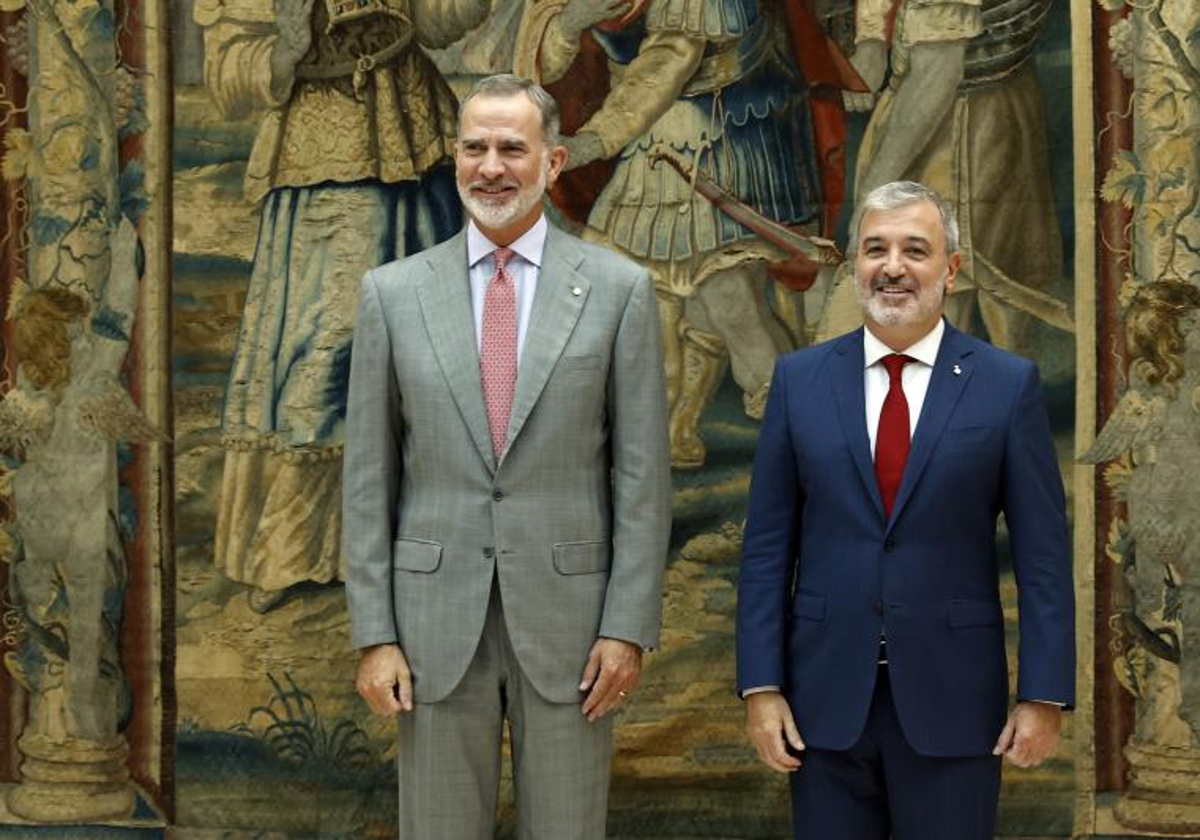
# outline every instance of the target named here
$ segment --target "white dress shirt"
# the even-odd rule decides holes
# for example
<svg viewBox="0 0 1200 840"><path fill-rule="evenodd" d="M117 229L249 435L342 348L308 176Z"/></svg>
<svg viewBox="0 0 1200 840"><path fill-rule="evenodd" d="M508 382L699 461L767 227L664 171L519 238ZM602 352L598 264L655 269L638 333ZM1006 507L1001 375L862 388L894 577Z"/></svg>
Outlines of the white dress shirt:
<svg viewBox="0 0 1200 840"><path fill-rule="evenodd" d="M933 368L945 329L944 322L940 317L935 326L923 337L909 347L901 351L892 350L864 326L864 377L866 420L871 452L874 457L878 428L883 405L890 386L890 379L882 360L886 356L898 352L913 359L902 368L901 385L908 407L910 426L909 430L910 440L914 434L928 389ZM886 664L886 653L883 643L885 634L881 634L880 664Z"/></svg>
<svg viewBox="0 0 1200 840"><path fill-rule="evenodd" d="M519 365L532 310L548 227L544 214L529 230L508 246L515 253L506 266L506 270L514 285L518 323L517 353ZM470 289L477 343L477 350L481 352L484 303L487 288L495 272L494 252L498 247L483 234L473 220L468 223L467 240Z"/></svg>
<svg viewBox="0 0 1200 840"><path fill-rule="evenodd" d="M922 338L908 348L900 352L914 360L903 367L901 377L902 388L908 405L910 425L910 439L914 434L929 385L934 365L945 330L943 319L938 319L935 327ZM889 376L881 360L886 356L896 352L871 333L869 329L864 328L864 354L865 368L864 377L866 420L871 452L874 457L878 427L884 401L889 389Z"/></svg>

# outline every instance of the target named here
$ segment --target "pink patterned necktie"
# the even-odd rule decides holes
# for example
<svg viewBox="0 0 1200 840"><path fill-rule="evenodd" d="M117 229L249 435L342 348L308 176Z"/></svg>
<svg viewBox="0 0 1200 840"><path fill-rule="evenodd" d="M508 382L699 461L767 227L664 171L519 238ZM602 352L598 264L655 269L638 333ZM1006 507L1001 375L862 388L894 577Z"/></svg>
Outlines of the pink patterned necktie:
<svg viewBox="0 0 1200 840"><path fill-rule="evenodd" d="M495 458L499 461L504 451L508 426L517 377L517 346L518 328L515 291L512 278L506 270L506 265L515 252L508 248L499 248L494 251L495 271L485 292L482 326L482 342L480 360L482 388Z"/></svg>

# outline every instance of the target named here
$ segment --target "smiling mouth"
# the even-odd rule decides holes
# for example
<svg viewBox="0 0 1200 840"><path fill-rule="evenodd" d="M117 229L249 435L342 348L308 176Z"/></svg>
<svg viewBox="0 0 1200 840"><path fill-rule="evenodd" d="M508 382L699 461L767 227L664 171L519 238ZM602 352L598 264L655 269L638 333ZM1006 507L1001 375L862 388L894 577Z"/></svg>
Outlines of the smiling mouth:
<svg viewBox="0 0 1200 840"><path fill-rule="evenodd" d="M506 197L516 192L517 190L516 186L511 184L474 184L470 187L472 192L484 198L493 199Z"/></svg>

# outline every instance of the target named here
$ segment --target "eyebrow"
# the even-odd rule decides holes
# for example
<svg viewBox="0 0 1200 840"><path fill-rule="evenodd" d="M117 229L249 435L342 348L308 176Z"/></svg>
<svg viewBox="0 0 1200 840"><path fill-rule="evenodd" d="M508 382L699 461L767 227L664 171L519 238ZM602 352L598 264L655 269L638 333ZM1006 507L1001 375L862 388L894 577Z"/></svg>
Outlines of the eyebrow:
<svg viewBox="0 0 1200 840"><path fill-rule="evenodd" d="M514 136L495 138L495 145L501 148L508 149L524 149L529 147L527 141L519 137ZM489 145L489 139L485 137L471 136L460 137L459 142L464 146L477 147Z"/></svg>
<svg viewBox="0 0 1200 840"><path fill-rule="evenodd" d="M913 235L906 237L904 241L908 244L919 244L932 247L932 241L925 237ZM879 244L884 241L884 237L880 236L868 236L863 239L863 245Z"/></svg>

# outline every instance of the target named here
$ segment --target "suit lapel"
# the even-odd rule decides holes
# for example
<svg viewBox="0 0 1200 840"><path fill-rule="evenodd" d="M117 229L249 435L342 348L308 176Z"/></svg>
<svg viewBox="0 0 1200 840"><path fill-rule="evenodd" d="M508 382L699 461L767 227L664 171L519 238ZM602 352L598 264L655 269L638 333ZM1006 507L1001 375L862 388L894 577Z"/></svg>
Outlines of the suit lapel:
<svg viewBox="0 0 1200 840"><path fill-rule="evenodd" d="M461 232L435 253L425 256L428 269L418 284L418 296L425 325L441 370L454 400L475 444L490 472L496 469L482 393L476 336L468 276L465 232Z"/></svg>
<svg viewBox="0 0 1200 840"><path fill-rule="evenodd" d="M509 448L513 445L528 418L577 323L590 289L590 282L576 271L584 257L567 237L551 225L548 230L545 247L529 324L524 342L507 437Z"/></svg>
<svg viewBox="0 0 1200 840"><path fill-rule="evenodd" d="M918 420L904 474L893 509L890 528L914 490L971 375L972 367L967 360L972 351L962 334L947 323L942 341L931 375L929 386Z"/></svg>
<svg viewBox="0 0 1200 840"><path fill-rule="evenodd" d="M862 481L880 517L885 514L874 470L866 421L864 370L865 358L863 344L863 328L840 339L829 361L834 367L829 378L841 426Z"/></svg>

